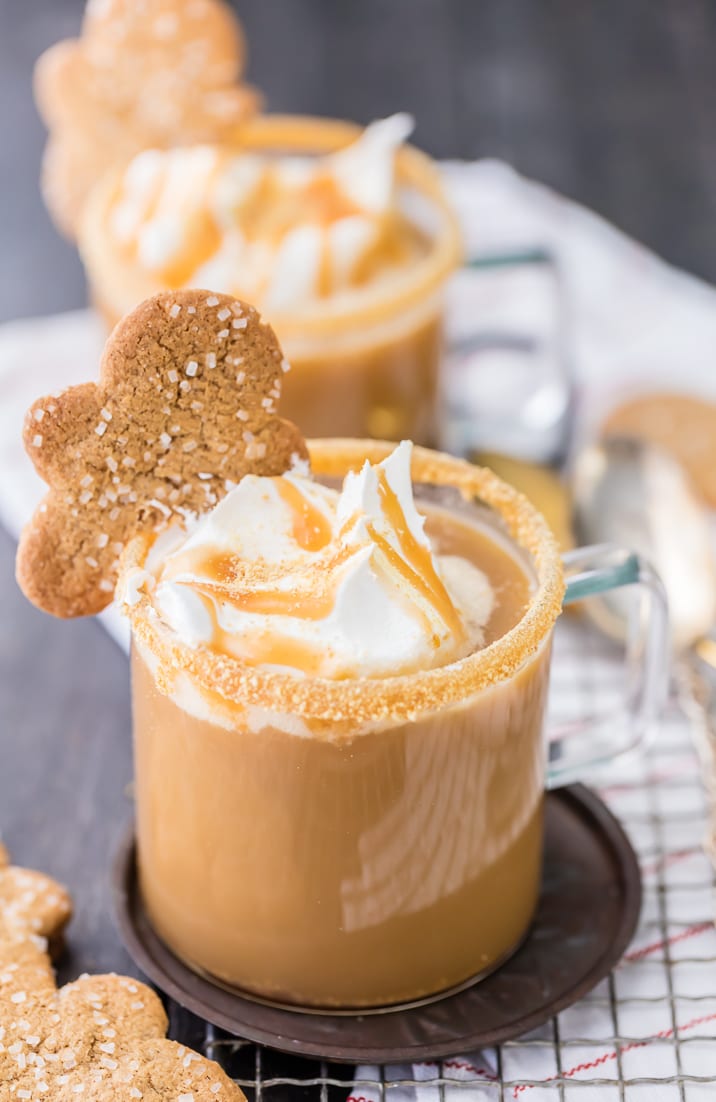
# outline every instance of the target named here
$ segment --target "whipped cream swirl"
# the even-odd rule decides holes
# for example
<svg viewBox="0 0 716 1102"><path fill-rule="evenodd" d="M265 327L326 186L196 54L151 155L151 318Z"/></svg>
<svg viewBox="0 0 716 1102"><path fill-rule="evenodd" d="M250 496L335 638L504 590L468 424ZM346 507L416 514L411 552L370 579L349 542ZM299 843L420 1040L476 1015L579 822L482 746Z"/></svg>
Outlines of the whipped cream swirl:
<svg viewBox="0 0 716 1102"><path fill-rule="evenodd" d="M116 246L138 266L169 287L209 286L247 298L269 312L295 309L324 297L344 292L410 262L425 249L417 230L399 213L395 154L413 128L411 116L400 114L372 123L352 145L336 153L320 157L263 155L212 146L192 146L166 150L149 149L137 155L120 177L108 211L108 231Z"/></svg>
<svg viewBox="0 0 716 1102"><path fill-rule="evenodd" d="M274 478L247 476L207 515L198 519L187 529L173 529L157 538L143 569L125 577L123 599L131 605L142 588L149 595L154 615L185 644L193 648L207 647L254 664L328 678L390 676L446 664L474 650L482 642L482 629L493 607L493 592L485 575L466 559L435 555L414 502L410 473L411 444L404 442L383 462L347 476L340 492L314 482L306 472L296 470Z"/></svg>

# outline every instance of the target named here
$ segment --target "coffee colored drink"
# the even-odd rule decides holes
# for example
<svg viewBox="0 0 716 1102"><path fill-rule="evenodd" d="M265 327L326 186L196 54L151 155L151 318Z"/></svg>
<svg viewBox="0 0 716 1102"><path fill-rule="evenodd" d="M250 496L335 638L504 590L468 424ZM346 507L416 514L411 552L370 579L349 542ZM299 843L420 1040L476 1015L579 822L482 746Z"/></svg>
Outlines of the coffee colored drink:
<svg viewBox="0 0 716 1102"><path fill-rule="evenodd" d="M489 971L514 950L528 927L537 900L541 857L544 754L542 731L549 658L549 626L558 604L559 581L546 579L543 562L534 576L525 556L494 523L461 497L426 490L416 498L447 589L474 599L480 642L459 644L447 630L440 646L459 647L455 661L398 676L314 678L311 645L271 651L257 636L240 639L243 689L229 684L224 636L212 635L216 670L204 678L214 659L190 657L182 670L178 652L169 653L145 612L134 613L133 678L139 857L142 893L152 921L167 944L189 964L245 991L283 1002L326 1007L369 1007L420 999ZM203 598L235 568L194 544L157 576L177 580L191 567ZM396 510L399 545L408 556L392 565L420 590L427 579L429 606L449 620L428 564ZM472 477L466 464L420 459L429 483ZM322 543L321 519L305 501L297 506L304 545ZM274 592L259 601L234 594L234 613L255 615L285 601ZM372 626L377 663L383 637L392 631L392 611ZM547 631L537 638L529 623L540 605ZM341 474L325 451L316 467L327 475ZM321 610L300 598L298 615L315 618ZM286 665L304 669L303 675L285 680ZM505 487L498 492L492 493L519 511ZM383 496L388 521L397 501ZM519 530L523 546L538 537ZM424 561L420 578L409 572Z"/></svg>
<svg viewBox="0 0 716 1102"><path fill-rule="evenodd" d="M537 899L543 790L541 724L549 656L544 650L511 681L448 713L345 740L296 736L275 728L229 730L193 717L161 692L136 648L133 667L138 828L143 896L156 929L180 957L223 980L263 996L312 1005L379 1005L413 999L450 987L493 967L517 945L529 921ZM530 584L522 566L484 531L434 512L429 526L437 549L473 560L487 575L499 598L487 627L486 642L513 626L525 610Z"/></svg>
<svg viewBox="0 0 716 1102"><path fill-rule="evenodd" d="M283 340L293 369L285 378L282 394L282 409L311 436L370 436L380 439L398 440L404 437L432 443L436 436L438 380L443 347L442 297L438 295L422 302L416 312L382 326L349 332L343 340L318 342L302 351L300 345L292 349L291 338Z"/></svg>

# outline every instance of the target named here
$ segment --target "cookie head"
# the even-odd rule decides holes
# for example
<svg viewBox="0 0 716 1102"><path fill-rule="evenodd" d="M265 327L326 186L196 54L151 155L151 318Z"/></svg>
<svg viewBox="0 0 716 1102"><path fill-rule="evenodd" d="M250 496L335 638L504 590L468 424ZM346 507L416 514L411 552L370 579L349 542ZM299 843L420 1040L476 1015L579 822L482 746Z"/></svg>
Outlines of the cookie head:
<svg viewBox="0 0 716 1102"><path fill-rule="evenodd" d="M241 82L246 50L241 27L223 0L88 0L80 38L58 43L43 54L36 65L35 90L38 107L50 131L43 169L43 193L48 207L59 228L69 236L74 236L88 192L111 166L125 163L144 149L224 140L260 107L258 93Z"/></svg>
<svg viewBox="0 0 716 1102"><path fill-rule="evenodd" d="M16 563L18 582L28 598L39 607L62 618L99 613L113 598L119 558L127 541L135 535L160 531L168 524L209 510L245 474L278 475L308 454L298 428L277 416L282 374L288 368L275 335L253 307L231 297L204 291L162 293L140 305L116 327L105 346L98 383L84 384L36 401L25 418L24 439L29 456L50 489L21 536Z"/></svg>

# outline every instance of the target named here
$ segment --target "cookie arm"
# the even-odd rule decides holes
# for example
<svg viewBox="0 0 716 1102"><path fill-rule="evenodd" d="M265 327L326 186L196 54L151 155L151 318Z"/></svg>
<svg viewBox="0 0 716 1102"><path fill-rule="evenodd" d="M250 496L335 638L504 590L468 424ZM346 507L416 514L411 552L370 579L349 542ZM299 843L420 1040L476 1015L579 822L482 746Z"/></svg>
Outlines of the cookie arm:
<svg viewBox="0 0 716 1102"><path fill-rule="evenodd" d="M22 532L16 556L16 580L24 595L38 608L61 619L66 619L98 614L107 606L113 598L113 584L108 578L114 571L110 560L116 556L109 545L102 549L95 546L91 530L85 533L72 527L69 507L48 493Z"/></svg>
<svg viewBox="0 0 716 1102"><path fill-rule="evenodd" d="M142 1066L140 1074L146 1077L146 1086L154 1089L160 1097L173 1098L191 1097L196 1102L246 1102L244 1094L215 1061L210 1060L173 1041L163 1040L148 1043L144 1046L142 1055L146 1062Z"/></svg>
<svg viewBox="0 0 716 1102"><path fill-rule="evenodd" d="M53 126L70 114L67 103L67 98L71 91L74 77L73 71L80 60L79 56L80 52L77 40L68 39L56 43L42 53L35 64L33 79L33 89L36 105L42 118L48 126Z"/></svg>

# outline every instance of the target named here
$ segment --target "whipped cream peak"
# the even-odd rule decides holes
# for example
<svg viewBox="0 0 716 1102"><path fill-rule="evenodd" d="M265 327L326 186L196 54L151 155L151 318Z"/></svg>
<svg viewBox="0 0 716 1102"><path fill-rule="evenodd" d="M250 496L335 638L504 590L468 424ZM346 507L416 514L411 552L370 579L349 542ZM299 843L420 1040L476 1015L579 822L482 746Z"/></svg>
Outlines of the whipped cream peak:
<svg viewBox="0 0 716 1102"><path fill-rule="evenodd" d="M394 163L395 153L414 131L414 118L409 113L397 113L369 124L358 139L344 150L332 155L329 170L346 195L352 199L357 206L373 213L384 213L394 201L395 180Z"/></svg>
<svg viewBox="0 0 716 1102"><path fill-rule="evenodd" d="M343 489L336 507L336 515L339 523L346 523L353 516L367 537L369 524L380 531L398 551L397 533L386 513L388 499L395 499L405 525L416 542L430 552L431 545L424 531L425 518L418 513L414 500L410 469L412 450L412 443L403 440L388 457L379 464L373 465L366 461L360 472L349 472L344 480Z"/></svg>
<svg viewBox="0 0 716 1102"><path fill-rule="evenodd" d="M346 477L341 491L329 488L296 470L274 478L247 475L208 515L199 518L186 530L175 528L155 542L139 575L125 578L125 602L132 604L142 590L148 594L153 614L187 646L209 648L253 664L289 670L295 674L333 678L390 676L443 665L467 654L482 642L482 629L492 609L493 594L485 575L467 560L435 554L414 501L410 470L412 444L405 442L380 464L369 465Z"/></svg>

